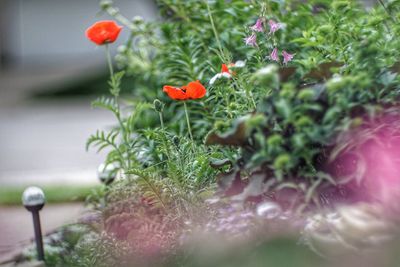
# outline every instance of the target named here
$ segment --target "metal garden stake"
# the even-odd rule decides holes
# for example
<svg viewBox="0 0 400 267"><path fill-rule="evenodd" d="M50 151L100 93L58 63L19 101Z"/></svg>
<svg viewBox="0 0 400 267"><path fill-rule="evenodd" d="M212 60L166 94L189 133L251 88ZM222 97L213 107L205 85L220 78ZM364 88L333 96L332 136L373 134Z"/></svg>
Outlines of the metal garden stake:
<svg viewBox="0 0 400 267"><path fill-rule="evenodd" d="M44 254L42 234L40 220L39 212L43 207L45 203L45 197L44 192L40 188L32 186L25 189L22 196L22 202L26 209L32 213L34 229L38 260L40 261L44 261Z"/></svg>

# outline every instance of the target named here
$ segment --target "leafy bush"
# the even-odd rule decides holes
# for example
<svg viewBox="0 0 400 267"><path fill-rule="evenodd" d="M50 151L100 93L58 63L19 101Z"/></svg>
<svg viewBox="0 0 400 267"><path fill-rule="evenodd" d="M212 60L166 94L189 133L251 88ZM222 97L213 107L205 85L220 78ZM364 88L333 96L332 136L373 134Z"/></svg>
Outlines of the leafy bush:
<svg viewBox="0 0 400 267"><path fill-rule="evenodd" d="M315 207L334 205L338 201L350 201L358 198L354 191L368 183L364 159L355 158L355 171L344 174L339 170L347 168L339 162L345 153L375 139L377 121L390 117L387 127L394 135L398 135L399 62L399 39L400 1L394 0L367 11L355 1L334 0L284 1L201 1L159 0L158 4L164 21L146 22L137 17L131 20L123 16L111 1L101 1L101 7L130 31L130 36L125 45L119 47L115 59L120 72L114 73L111 63L110 95L99 98L92 106L108 109L116 116L117 125L109 131L99 131L88 139L88 147L96 146L99 151L108 148L106 164L116 166L122 179L106 188L95 202L102 215L99 232L106 231L129 245L132 249L143 248L136 239L141 231L146 235L163 233L169 248L180 234L186 220L207 220L213 213L204 200L215 194L250 206L267 199L279 203L284 210L303 212ZM191 81L197 80L206 86L207 94L204 98L196 100L171 101L161 89L166 84L176 86L182 95L187 93ZM129 95L122 94L121 82L125 76L135 76L135 81ZM352 144L355 130L360 144ZM156 247L157 252L165 248Z"/></svg>
<svg viewBox="0 0 400 267"><path fill-rule="evenodd" d="M213 184L215 173L208 166L208 161L215 159L229 163L237 162L231 172L239 173L242 184L252 180L252 173L263 173L270 192L288 187L302 192L305 202L317 201L316 189L331 184L336 186L336 177L324 168L325 163L334 159L330 152L335 149L338 134L358 126L384 112L384 107L395 105L398 95L398 40L394 37L399 28L395 23L398 6L394 0L385 8L379 7L367 12L354 1L308 1L306 5L296 2L247 3L240 1L217 1L213 2L191 1L160 1L159 6L165 22L146 23L138 17L129 22L109 1L102 1L102 8L131 30L131 37L116 56L118 65L125 70L114 75L110 82L113 98L102 97L93 105L108 109L114 113L120 125L108 133L99 132L88 140L88 145L95 144L100 148L112 147L106 163L117 163L127 176L136 176L153 183L153 189L165 184L184 195L192 191L196 195ZM180 101L170 102L159 88L166 84L184 84L191 80L204 81L219 71L218 66L235 60L246 60L246 67L229 69L233 74L231 79L220 79L208 87L208 95L204 100L188 102L195 143L185 137L185 117ZM136 84L133 93L136 98L121 108L118 86L124 74L139 77L143 80ZM255 32L258 41L255 47L244 45L243 38L252 34L250 25L258 18L263 22L263 32ZM267 65L274 62L271 52L274 48L289 51L295 58L286 64ZM141 101L151 101L160 98L160 110L152 111L151 105ZM270 19L278 25L277 31L268 33L267 23ZM207 146L200 145L206 136L208 145L223 144L231 147ZM165 127L157 129L157 112ZM150 193L148 184L145 191L161 201L155 192ZM224 179L233 182L232 175L227 175ZM231 146L242 146L240 151ZM134 109L125 115L125 109ZM231 124L235 128L228 131ZM173 196L177 192L168 192Z"/></svg>

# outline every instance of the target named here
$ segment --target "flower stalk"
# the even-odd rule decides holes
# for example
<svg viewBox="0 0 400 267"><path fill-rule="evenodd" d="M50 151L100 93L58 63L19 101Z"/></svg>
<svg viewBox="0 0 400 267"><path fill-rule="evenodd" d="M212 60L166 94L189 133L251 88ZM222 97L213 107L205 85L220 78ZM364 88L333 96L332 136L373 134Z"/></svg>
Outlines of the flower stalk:
<svg viewBox="0 0 400 267"><path fill-rule="evenodd" d="M395 23L396 23L396 21L386 6L382 0L378 0L380 4L388 15L389 15L390 19Z"/></svg>
<svg viewBox="0 0 400 267"><path fill-rule="evenodd" d="M215 37L218 45L218 47L220 54L219 56L220 58L223 62L227 62L227 60L225 58L224 52L222 46L217 30L212 16L210 7L208 1L205 1L207 6L207 10L209 17L210 21L213 31Z"/></svg>
<svg viewBox="0 0 400 267"><path fill-rule="evenodd" d="M153 103L155 111L159 114L160 124L161 124L161 128L164 129L164 122L162 113L163 111L164 105L160 100L156 99L155 99Z"/></svg>
<svg viewBox="0 0 400 267"><path fill-rule="evenodd" d="M187 125L188 127L188 131L191 141L194 142L194 141L191 129L189 116L187 106L186 101L182 102L184 103L184 107L186 118Z"/></svg>
<svg viewBox="0 0 400 267"><path fill-rule="evenodd" d="M159 113L160 122L162 130L163 128L164 130L164 124L163 117L161 112L157 112Z"/></svg>
<svg viewBox="0 0 400 267"><path fill-rule="evenodd" d="M113 79L114 75L113 65L112 63L110 49L108 44L105 44L105 49L107 61L108 66L110 73L111 78Z"/></svg>
<svg viewBox="0 0 400 267"><path fill-rule="evenodd" d="M121 117L120 106L118 102L118 98L119 92L118 93L114 93L112 89L111 92L114 96L115 100L115 103L117 108L115 112L115 115L118 121L121 128L121 132L122 138L127 146L129 146L129 139L127 135L127 131L124 124L123 120ZM107 64L109 69L111 81L113 83L115 80L115 78L113 66L110 49L108 43L106 43L105 46L106 56L107 60ZM130 155L131 157L131 153L128 149L127 154L127 161L129 168L131 162Z"/></svg>

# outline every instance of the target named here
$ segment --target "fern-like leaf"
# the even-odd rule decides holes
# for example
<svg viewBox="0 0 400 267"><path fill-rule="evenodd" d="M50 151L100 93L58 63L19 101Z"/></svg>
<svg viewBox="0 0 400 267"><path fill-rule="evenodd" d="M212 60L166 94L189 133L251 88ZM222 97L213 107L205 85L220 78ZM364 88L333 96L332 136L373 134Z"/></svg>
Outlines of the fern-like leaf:
<svg viewBox="0 0 400 267"><path fill-rule="evenodd" d="M92 107L96 108L100 108L108 110L116 114L119 112L118 106L115 99L110 97L106 97L102 96L104 97L99 97L99 98L92 102Z"/></svg>
<svg viewBox="0 0 400 267"><path fill-rule="evenodd" d="M126 72L122 71L120 72L118 72L113 75L108 83L109 83L110 89L110 93L114 96L119 96L119 95L121 88L121 81Z"/></svg>
<svg viewBox="0 0 400 267"><path fill-rule="evenodd" d="M108 134L103 131L98 130L96 133L90 136L86 143L86 150L90 150L88 149L92 146L94 146L98 148L97 152L99 152L105 148L108 147L112 147L117 148L116 139L119 133L120 132L116 130L110 131Z"/></svg>
<svg viewBox="0 0 400 267"><path fill-rule="evenodd" d="M168 51L168 57L163 64L162 69L164 69L167 74L167 80L171 83L180 84L187 81L189 79L194 80L201 79L206 69L207 62L203 60L205 52L203 44L193 39L191 39L188 43L184 42L177 41L173 51Z"/></svg>
<svg viewBox="0 0 400 267"><path fill-rule="evenodd" d="M135 175L137 183L136 183L143 195L151 204L155 208L162 208L166 210L168 208L167 204L167 200L165 194L163 193L165 185L156 175L153 171L138 169L135 168L128 171L127 174Z"/></svg>

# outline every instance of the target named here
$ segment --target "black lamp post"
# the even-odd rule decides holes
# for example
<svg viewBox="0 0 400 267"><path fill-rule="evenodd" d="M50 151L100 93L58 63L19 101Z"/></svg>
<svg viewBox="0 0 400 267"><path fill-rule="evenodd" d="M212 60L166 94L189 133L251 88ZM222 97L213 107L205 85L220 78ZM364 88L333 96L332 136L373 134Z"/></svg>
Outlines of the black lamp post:
<svg viewBox="0 0 400 267"><path fill-rule="evenodd" d="M32 213L33 219L34 228L38 259L40 261L44 261L44 254L42 234L41 229L39 212L43 207L45 203L45 196L43 192L40 188L32 186L27 188L23 193L22 198L22 202L26 209Z"/></svg>

